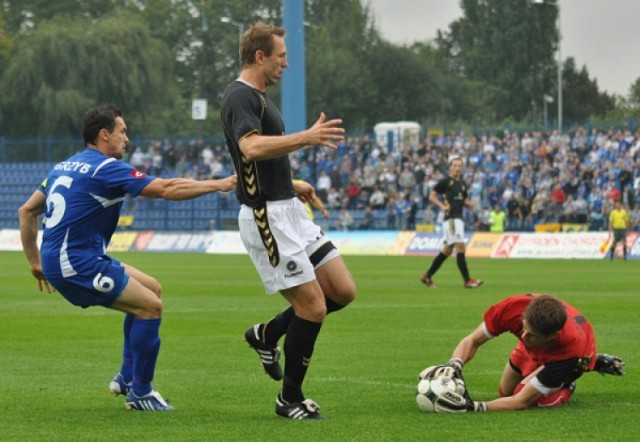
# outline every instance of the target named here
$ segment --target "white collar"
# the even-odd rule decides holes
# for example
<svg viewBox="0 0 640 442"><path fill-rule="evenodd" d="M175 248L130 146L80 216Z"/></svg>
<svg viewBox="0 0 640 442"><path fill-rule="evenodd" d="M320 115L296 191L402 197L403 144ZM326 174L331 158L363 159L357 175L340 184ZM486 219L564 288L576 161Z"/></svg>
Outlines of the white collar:
<svg viewBox="0 0 640 442"><path fill-rule="evenodd" d="M259 89L254 86L254 85L247 81L239 77L235 80L242 83L254 89L259 90Z"/></svg>

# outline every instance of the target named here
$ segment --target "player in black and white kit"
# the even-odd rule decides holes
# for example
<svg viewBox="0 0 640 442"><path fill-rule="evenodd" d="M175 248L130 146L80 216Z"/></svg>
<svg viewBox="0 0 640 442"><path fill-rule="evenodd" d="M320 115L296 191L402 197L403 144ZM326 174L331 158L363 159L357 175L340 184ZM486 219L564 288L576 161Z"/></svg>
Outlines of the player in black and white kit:
<svg viewBox="0 0 640 442"><path fill-rule="evenodd" d="M355 299L356 289L352 276L335 247L318 226L310 220L302 203L312 200L315 194L313 187L306 182L293 184L288 154L308 145L321 145L333 150L344 137L341 119L327 120L323 112L313 126L303 131L287 135L280 112L266 94L267 88L277 82L287 65L287 55L283 29L258 22L246 31L240 40L240 52L243 68L238 79L230 84L224 94L221 115L227 143L238 177L236 195L241 203L239 227L242 240L262 280L267 294L280 292L291 306L266 323L256 324L245 332L245 339L258 354L266 373L275 380L283 380L283 386L276 400L276 413L283 417L297 419L321 419L317 404L303 395L302 386L321 326L326 315L342 308ZM284 335L284 377L279 363L280 349L277 342Z"/></svg>
<svg viewBox="0 0 640 442"><path fill-rule="evenodd" d="M444 219L442 226L444 241L443 248L433 261L430 268L421 278L421 282L431 288L436 287L432 278L446 259L450 256L455 247L457 264L464 281L464 288L476 288L483 284L482 280L472 279L469 274L465 256L465 245L463 211L465 206L472 207L473 205L467 198L467 186L462 177L463 163L461 158L455 157L449 161L449 175L437 182L429 196L429 201L440 208L444 214Z"/></svg>

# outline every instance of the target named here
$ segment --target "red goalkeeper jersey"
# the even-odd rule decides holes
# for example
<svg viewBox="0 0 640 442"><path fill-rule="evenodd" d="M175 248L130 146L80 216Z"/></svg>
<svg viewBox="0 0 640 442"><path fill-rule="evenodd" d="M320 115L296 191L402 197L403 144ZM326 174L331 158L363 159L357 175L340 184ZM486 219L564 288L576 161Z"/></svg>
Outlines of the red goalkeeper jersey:
<svg viewBox="0 0 640 442"><path fill-rule="evenodd" d="M523 330L522 322L524 310L537 294L522 294L509 297L490 307L483 316L486 331L495 337L505 332L510 332L518 338L520 345L539 366L544 365L549 368L562 366L566 369L573 365L573 370L588 371L594 368L596 361L596 348L593 329L588 320L577 310L562 300L567 312L567 319L557 338L544 348L527 346L521 338ZM549 387L557 382L542 382ZM547 376L538 375L539 379Z"/></svg>

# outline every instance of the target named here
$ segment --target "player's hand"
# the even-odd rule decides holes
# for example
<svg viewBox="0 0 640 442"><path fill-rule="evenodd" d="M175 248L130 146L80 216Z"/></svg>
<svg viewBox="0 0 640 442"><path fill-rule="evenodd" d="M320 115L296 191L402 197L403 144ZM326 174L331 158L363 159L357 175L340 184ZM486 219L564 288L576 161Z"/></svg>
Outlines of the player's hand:
<svg viewBox="0 0 640 442"><path fill-rule="evenodd" d="M454 413L475 412L487 411L487 407L485 402L468 400L463 396L455 392L448 391L443 395L438 397L434 403L434 408L436 413Z"/></svg>
<svg viewBox="0 0 640 442"><path fill-rule="evenodd" d="M430 366L422 370L419 374L419 380L433 379L441 375L448 366L446 365L433 365L435 366Z"/></svg>
<svg viewBox="0 0 640 442"><path fill-rule="evenodd" d="M342 121L341 119L337 119L327 120L324 112L321 112L320 116L313 126L306 130L306 134L309 139L307 144L314 145L321 145L335 151L337 147L336 143L344 140L345 129L341 127Z"/></svg>
<svg viewBox="0 0 640 442"><path fill-rule="evenodd" d="M312 202L315 198L315 190L312 185L304 181L300 180L296 180L293 184L294 190L298 198L304 203L308 203Z"/></svg>
<svg viewBox="0 0 640 442"><path fill-rule="evenodd" d="M446 363L448 364L431 366L426 368L419 373L419 380L428 379L432 379L436 377L444 375L445 377L462 379L462 371L463 361L458 358L452 358Z"/></svg>
<svg viewBox="0 0 640 442"><path fill-rule="evenodd" d="M452 358L447 362L447 366L454 368L457 374L461 377L462 373L462 368L464 364L461 358Z"/></svg>
<svg viewBox="0 0 640 442"><path fill-rule="evenodd" d="M466 384L462 372L462 368L464 364L461 358L452 358L448 361L447 366L452 368L454 370L454 374L453 378L460 379L465 386L465 390L463 396L463 397L469 401L472 400L466 388Z"/></svg>
<svg viewBox="0 0 640 442"><path fill-rule="evenodd" d="M222 179L216 180L219 188L219 191L224 192L233 190L236 188L237 180L237 175L235 174L228 177Z"/></svg>
<svg viewBox="0 0 640 442"><path fill-rule="evenodd" d="M607 374L621 376L625 374L624 367L624 361L620 358L616 356L605 354L598 354L595 366L593 370L602 374L602 375Z"/></svg>
<svg viewBox="0 0 640 442"><path fill-rule="evenodd" d="M46 279L42 270L41 266L35 266L30 269L32 274L37 280L39 289L42 293L45 289L49 293L54 293L55 289L50 285Z"/></svg>
<svg viewBox="0 0 640 442"><path fill-rule="evenodd" d="M451 391L446 391L443 395L438 397L434 402L434 409L436 413L464 413L470 410L467 404L467 400L461 395L455 392Z"/></svg>

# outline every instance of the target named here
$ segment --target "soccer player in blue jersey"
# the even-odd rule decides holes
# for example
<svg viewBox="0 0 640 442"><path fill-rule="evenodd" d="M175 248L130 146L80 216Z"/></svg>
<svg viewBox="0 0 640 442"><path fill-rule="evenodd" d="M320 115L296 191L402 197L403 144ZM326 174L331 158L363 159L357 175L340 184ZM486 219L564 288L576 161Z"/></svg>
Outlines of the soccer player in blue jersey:
<svg viewBox="0 0 640 442"><path fill-rule="evenodd" d="M212 192L233 190L237 184L235 175L223 179L197 181L183 178L163 179L145 175L121 160L128 142L127 127L119 109L109 103L87 110L83 120L83 135L86 147L83 151L55 165L47 178L19 210L21 240L33 275L38 281L40 290L57 291L71 303L80 307L101 306L124 312L124 346L121 370L108 387L113 394L126 396L125 404L128 409L141 410L174 410L151 386L160 345L159 329L162 315L161 286L155 278L106 254L106 249L116 228L122 203L126 194L175 200L187 200ZM44 213L41 250L37 246L38 217Z"/></svg>

